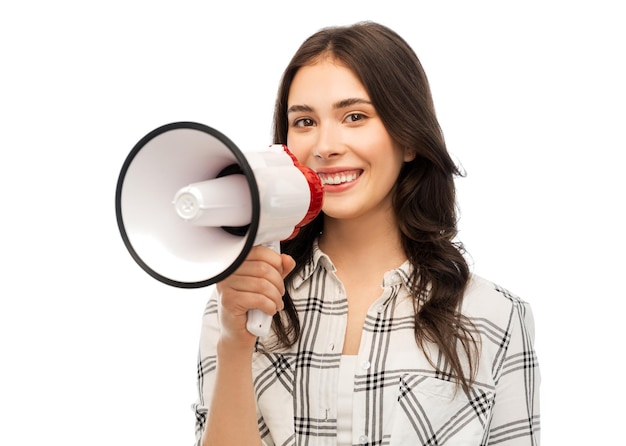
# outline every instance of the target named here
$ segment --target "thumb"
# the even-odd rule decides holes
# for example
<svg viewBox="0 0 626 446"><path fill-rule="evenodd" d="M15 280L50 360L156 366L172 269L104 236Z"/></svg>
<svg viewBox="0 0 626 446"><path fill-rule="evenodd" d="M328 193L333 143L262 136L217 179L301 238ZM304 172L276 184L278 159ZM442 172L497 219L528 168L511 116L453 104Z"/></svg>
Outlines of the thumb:
<svg viewBox="0 0 626 446"><path fill-rule="evenodd" d="M282 264L282 270L283 268L282 275L284 279L294 268L295 268L296 264L295 260L289 255L287 254L281 254Z"/></svg>

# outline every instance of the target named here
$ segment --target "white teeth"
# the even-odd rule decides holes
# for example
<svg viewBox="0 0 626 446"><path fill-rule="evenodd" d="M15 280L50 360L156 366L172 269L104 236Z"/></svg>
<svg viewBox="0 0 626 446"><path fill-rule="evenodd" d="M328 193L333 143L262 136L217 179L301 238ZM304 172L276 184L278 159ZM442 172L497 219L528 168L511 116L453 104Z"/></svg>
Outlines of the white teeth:
<svg viewBox="0 0 626 446"><path fill-rule="evenodd" d="M321 181L322 179L322 184L327 185L337 185L350 182L355 181L358 176L357 173L352 173L348 174L343 173L334 175L319 174Z"/></svg>

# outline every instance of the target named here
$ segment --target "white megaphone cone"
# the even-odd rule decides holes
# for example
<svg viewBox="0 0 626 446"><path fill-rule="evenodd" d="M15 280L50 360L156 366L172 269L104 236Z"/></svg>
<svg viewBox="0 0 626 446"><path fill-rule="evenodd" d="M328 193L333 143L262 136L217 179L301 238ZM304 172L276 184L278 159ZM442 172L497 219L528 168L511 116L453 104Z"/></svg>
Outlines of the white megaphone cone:
<svg viewBox="0 0 626 446"><path fill-rule="evenodd" d="M312 170L300 164L284 145L276 145L244 155L226 136L209 127L198 123L180 122L163 126L146 135L129 154L121 170L116 189L116 210L118 226L125 244L134 260L150 275L163 283L182 288L199 288L216 283L234 272L247 256L252 246L263 244L280 252L280 241L289 239L304 225L312 221L322 208L323 191L320 179ZM248 315L248 330L259 337L269 333L272 317L253 309Z"/></svg>

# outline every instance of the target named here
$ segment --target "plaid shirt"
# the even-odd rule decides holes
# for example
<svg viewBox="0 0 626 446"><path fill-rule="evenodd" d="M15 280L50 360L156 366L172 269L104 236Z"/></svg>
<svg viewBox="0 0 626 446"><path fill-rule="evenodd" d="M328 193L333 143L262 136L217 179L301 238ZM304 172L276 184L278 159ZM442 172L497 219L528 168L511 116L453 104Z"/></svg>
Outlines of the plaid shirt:
<svg viewBox="0 0 626 446"><path fill-rule="evenodd" d="M539 370L533 344L535 323L529 305L507 291L475 275L467 288L462 310L475 323L481 339L480 360L476 380L468 395L445 377L449 369L436 346L430 346L430 356L444 373L437 372L417 345L414 336L414 312L409 292L409 262L385 274L381 297L370 307L363 329L353 390L352 444L357 445L415 446L420 445L539 445ZM296 346L262 352L264 346L272 345L272 339L260 339L252 364L257 403L258 425L264 445L289 446L336 445L337 419L338 375L348 309L344 288L335 275L331 260L316 247L313 258L288 287L301 319L301 338ZM200 440L207 416L216 367L216 344L219 332L216 300L212 298L208 303L203 319L198 368L199 400L195 403L197 444Z"/></svg>

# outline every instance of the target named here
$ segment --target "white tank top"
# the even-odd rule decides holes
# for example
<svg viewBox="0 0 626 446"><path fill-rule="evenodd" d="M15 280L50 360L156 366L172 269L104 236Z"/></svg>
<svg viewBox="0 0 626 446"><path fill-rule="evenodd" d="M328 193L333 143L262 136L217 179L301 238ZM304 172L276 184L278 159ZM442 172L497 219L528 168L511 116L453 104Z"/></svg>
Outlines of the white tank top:
<svg viewBox="0 0 626 446"><path fill-rule="evenodd" d="M357 357L356 355L342 355L340 363L339 372L337 412L337 446L348 446L352 445L352 406L355 368Z"/></svg>

